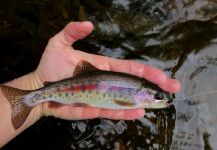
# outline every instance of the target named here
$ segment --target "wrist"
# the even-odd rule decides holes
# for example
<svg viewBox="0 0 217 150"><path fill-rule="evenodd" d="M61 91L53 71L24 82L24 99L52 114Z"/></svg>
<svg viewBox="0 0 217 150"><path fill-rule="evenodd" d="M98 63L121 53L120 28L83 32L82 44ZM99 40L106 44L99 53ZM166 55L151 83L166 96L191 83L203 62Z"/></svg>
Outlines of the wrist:
<svg viewBox="0 0 217 150"><path fill-rule="evenodd" d="M39 72L36 71L32 72L20 77L6 83L4 84L15 88L16 88L24 90L33 90L43 87L43 85L38 75L38 73ZM32 118L32 122L34 122L40 119L43 114L42 105L43 104L40 104L34 108L30 114L30 115L32 114L35 116L31 117Z"/></svg>
<svg viewBox="0 0 217 150"><path fill-rule="evenodd" d="M43 87L43 85L38 75L38 73L39 72L35 71L30 73L15 79L11 81L5 83L5 85L6 85L17 88L25 90L33 90Z"/></svg>

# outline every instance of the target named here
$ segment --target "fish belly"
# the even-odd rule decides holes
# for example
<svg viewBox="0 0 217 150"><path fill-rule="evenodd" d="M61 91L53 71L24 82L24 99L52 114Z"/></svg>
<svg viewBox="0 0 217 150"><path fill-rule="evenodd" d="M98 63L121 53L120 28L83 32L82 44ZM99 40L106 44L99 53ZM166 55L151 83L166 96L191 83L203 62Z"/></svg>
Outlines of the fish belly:
<svg viewBox="0 0 217 150"><path fill-rule="evenodd" d="M47 99L46 101L54 101L58 103L65 104L73 104L79 106L89 106L102 108L109 109L132 109L135 107L129 106L123 106L116 103L115 102L116 100L126 102L131 102L132 100L132 96L124 94L118 93L101 91L97 90L88 90L86 91L69 92L65 92L57 93L53 94L52 98Z"/></svg>

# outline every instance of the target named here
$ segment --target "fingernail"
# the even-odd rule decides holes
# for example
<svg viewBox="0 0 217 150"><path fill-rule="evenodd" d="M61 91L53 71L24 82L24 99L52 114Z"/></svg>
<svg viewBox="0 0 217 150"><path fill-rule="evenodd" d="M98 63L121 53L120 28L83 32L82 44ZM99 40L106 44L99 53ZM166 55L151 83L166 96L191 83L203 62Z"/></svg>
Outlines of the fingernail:
<svg viewBox="0 0 217 150"><path fill-rule="evenodd" d="M140 109L138 110L137 111L137 115L138 113L137 117L140 118L144 117L145 113L144 109Z"/></svg>
<svg viewBox="0 0 217 150"><path fill-rule="evenodd" d="M181 87L181 83L179 81L175 80L174 80L172 85L171 86L174 90L175 93L179 91L180 91Z"/></svg>

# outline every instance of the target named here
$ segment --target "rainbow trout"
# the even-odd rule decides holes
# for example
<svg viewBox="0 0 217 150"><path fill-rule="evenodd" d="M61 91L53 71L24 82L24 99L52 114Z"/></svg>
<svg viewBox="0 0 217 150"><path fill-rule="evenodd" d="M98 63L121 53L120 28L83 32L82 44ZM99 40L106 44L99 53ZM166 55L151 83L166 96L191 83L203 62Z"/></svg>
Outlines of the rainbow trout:
<svg viewBox="0 0 217 150"><path fill-rule="evenodd" d="M33 107L42 103L45 102L51 101L63 104L79 106L89 106L102 108L109 109L124 109L147 108L163 108L168 107L173 100L170 95L170 94L164 91L157 86L150 82L142 78L127 74L123 73L99 70L89 63L82 61L75 68L74 74L72 78L65 79L57 82L49 83L45 83L44 87L33 91L23 90L18 89L4 85L0 85L2 91L4 95L10 103L12 110L12 124L15 129L18 129L25 121Z"/></svg>

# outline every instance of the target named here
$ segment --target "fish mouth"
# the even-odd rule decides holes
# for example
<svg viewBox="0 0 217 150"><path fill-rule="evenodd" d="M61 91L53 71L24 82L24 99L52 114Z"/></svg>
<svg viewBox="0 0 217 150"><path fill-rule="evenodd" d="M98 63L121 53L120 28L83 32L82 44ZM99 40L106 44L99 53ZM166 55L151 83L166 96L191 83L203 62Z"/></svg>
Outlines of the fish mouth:
<svg viewBox="0 0 217 150"><path fill-rule="evenodd" d="M171 107L169 106L173 105L174 99L172 98L168 100L160 100L154 101L156 102L152 105L154 106L155 104L157 108L162 108Z"/></svg>
<svg viewBox="0 0 217 150"><path fill-rule="evenodd" d="M147 103L143 103L139 104L141 108L145 108L156 109L160 109L169 107L171 104L167 103L167 101L165 100L156 100L158 101Z"/></svg>
<svg viewBox="0 0 217 150"><path fill-rule="evenodd" d="M174 104L175 99L173 98L171 98L171 99L167 101L168 106L170 106Z"/></svg>
<svg viewBox="0 0 217 150"><path fill-rule="evenodd" d="M167 97L168 100L167 101L168 105L172 105L175 100L175 95L173 94L168 94Z"/></svg>

